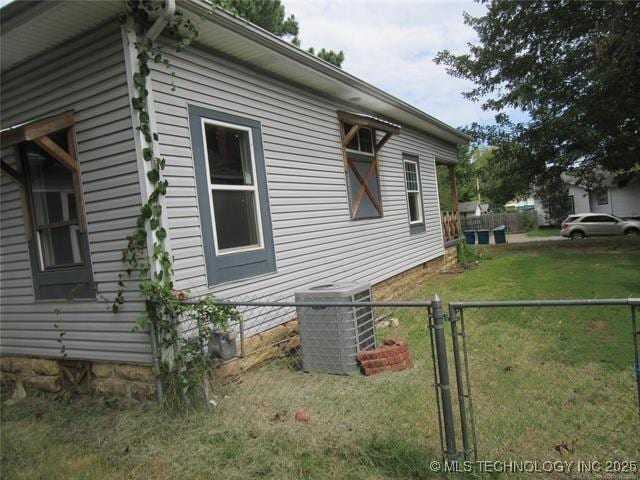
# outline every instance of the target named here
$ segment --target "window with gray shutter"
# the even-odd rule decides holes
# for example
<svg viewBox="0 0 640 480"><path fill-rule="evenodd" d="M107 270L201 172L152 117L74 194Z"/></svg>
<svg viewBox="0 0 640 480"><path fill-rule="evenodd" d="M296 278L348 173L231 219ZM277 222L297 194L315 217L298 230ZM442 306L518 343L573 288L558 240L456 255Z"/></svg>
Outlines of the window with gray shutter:
<svg viewBox="0 0 640 480"><path fill-rule="evenodd" d="M378 218L383 217L383 209L378 166L378 152L393 134L398 134L400 130L398 126L370 116L343 112L338 112L348 193L351 220ZM376 131L382 131L382 137L378 140Z"/></svg>

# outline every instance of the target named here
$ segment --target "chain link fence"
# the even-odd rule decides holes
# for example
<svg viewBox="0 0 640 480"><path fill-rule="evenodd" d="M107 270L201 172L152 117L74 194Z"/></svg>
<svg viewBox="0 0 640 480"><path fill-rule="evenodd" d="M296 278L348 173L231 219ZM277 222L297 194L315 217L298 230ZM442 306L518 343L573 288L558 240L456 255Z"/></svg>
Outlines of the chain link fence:
<svg viewBox="0 0 640 480"><path fill-rule="evenodd" d="M453 344L448 358L457 369L453 395L458 401L454 403L455 414L461 420L457 437L463 458L499 460L559 460L579 462L636 461L640 458L640 391L638 351L637 305L628 300L581 300L577 301L519 302L485 302L451 303L449 312Z"/></svg>
<svg viewBox="0 0 640 480"><path fill-rule="evenodd" d="M638 300L601 300L498 302L452 302L448 306L436 298L423 302L295 302L293 298L257 296L227 299L241 314L241 319L229 327L238 357L221 363L222 369L242 359L230 382L215 383L210 401L220 413L219 418L227 434L273 443L274 453L290 444L343 457L345 462L378 462L390 476L415 475L429 471L428 459L443 458L447 460L536 461L636 461L640 456L640 364L638 360ZM411 368L371 375L338 375L305 371L302 353L293 320L303 311L372 311L378 347L388 337L407 339L412 360Z"/></svg>

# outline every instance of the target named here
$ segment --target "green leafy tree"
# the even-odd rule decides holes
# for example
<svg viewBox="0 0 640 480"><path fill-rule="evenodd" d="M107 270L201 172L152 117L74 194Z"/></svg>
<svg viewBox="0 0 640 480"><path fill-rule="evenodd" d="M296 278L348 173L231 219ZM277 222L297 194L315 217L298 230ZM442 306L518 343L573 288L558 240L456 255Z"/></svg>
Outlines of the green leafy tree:
<svg viewBox="0 0 640 480"><path fill-rule="evenodd" d="M253 23L278 36L290 38L291 42L300 48L301 42L299 36L299 26L298 22L293 14L286 15L285 8L280 0L213 0L212 5L221 7L236 15L246 19ZM340 68L345 57L343 51L337 52L323 48L317 54L318 57ZM315 54L314 48L308 48L309 53Z"/></svg>
<svg viewBox="0 0 640 480"><path fill-rule="evenodd" d="M469 45L469 53L457 55L447 51L438 52L435 62L446 66L451 75L473 81L476 86L464 94L467 98L481 102L484 109L497 112L496 124L488 127L474 126L479 139L496 146L491 159L497 172L508 175L515 192L520 192L557 175L557 171L568 171L590 186L597 186L603 170L614 172L640 172L640 41L640 2L547 0L534 2L505 0L486 0L487 10L484 16L474 17L465 12L465 22L477 32L479 43ZM530 121L513 123L503 112L510 107L528 113Z"/></svg>

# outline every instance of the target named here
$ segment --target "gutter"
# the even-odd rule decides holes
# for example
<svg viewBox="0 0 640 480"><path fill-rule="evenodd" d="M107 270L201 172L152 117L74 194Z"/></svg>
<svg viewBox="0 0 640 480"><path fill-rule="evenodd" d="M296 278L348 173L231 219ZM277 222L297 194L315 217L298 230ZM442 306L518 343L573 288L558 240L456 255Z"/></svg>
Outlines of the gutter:
<svg viewBox="0 0 640 480"><path fill-rule="evenodd" d="M464 142L472 141L474 139L470 136L426 113L362 80L323 60L299 48L242 18L236 16L219 7L214 8L205 0L186 0L181 4L181 8L194 14L201 18L205 17L210 21L237 34L269 48L274 51L332 80L340 82L369 95L379 101L401 110L440 129Z"/></svg>

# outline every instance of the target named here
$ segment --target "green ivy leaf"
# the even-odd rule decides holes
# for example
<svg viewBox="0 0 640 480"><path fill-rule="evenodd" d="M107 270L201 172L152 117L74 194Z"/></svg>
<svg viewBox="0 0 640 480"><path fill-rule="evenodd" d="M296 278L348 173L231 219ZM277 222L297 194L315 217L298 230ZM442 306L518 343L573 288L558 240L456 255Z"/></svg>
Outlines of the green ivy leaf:
<svg viewBox="0 0 640 480"><path fill-rule="evenodd" d="M150 179L148 180L155 184L156 183L159 181L160 177L159 171L156 169L152 169L154 170L150 170L147 174L147 178Z"/></svg>
<svg viewBox="0 0 640 480"><path fill-rule="evenodd" d="M160 228L156 231L156 235L157 239L161 241L165 239L167 235L166 231L164 228Z"/></svg>
<svg viewBox="0 0 640 480"><path fill-rule="evenodd" d="M160 221L157 219L154 218L150 220L150 226L152 230L156 230L160 225Z"/></svg>
<svg viewBox="0 0 640 480"><path fill-rule="evenodd" d="M143 153L143 157L145 161L150 161L153 157L153 153L151 149L149 148L143 148L142 153Z"/></svg>
<svg viewBox="0 0 640 480"><path fill-rule="evenodd" d="M153 206L148 203L147 203L143 205L141 209L141 213L144 219L148 219L152 217L152 207Z"/></svg>

